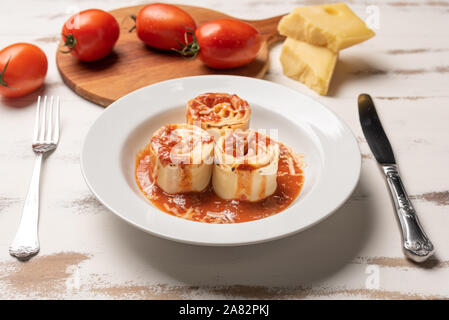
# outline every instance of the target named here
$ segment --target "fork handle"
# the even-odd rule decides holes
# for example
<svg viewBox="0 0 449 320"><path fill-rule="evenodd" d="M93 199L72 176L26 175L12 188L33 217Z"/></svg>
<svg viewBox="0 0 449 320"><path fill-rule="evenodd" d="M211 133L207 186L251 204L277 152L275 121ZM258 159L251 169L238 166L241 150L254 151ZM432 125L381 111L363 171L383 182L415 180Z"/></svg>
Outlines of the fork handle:
<svg viewBox="0 0 449 320"><path fill-rule="evenodd" d="M425 233L420 223L414 208L406 192L404 187L396 165L382 165L382 168L386 176L389 187L392 194L398 218L402 229L403 249L406 256L415 261L420 262L424 261L433 254L434 249L433 245Z"/></svg>
<svg viewBox="0 0 449 320"><path fill-rule="evenodd" d="M39 250L38 228L39 206L39 195L40 175L43 153L37 153L29 189L26 197L20 222L18 230L14 239L9 249L10 254L20 259L26 259L36 254Z"/></svg>

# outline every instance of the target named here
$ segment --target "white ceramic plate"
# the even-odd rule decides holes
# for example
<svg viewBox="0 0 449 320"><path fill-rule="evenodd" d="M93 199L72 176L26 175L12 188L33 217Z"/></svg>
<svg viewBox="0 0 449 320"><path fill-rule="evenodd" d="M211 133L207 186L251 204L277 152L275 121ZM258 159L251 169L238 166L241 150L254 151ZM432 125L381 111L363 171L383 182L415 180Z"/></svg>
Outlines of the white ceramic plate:
<svg viewBox="0 0 449 320"><path fill-rule="evenodd" d="M154 235L173 240L197 245L241 245L261 242L280 238L308 228L327 217L345 202L355 187L359 178L361 159L357 143L349 128L331 111L316 101L296 91L268 81L236 76L198 76L171 80L155 84L138 90L116 101L108 107L89 130L82 150L81 165L84 177L90 189L103 204L122 219L135 226ZM305 183L299 197L286 210L267 218L249 222L233 224L210 224L191 221L175 217L157 209L141 194L134 179L135 159L137 152L147 144L153 132L161 126L169 123L184 122L185 107L187 100L205 92L221 92L234 93L248 101L252 109L250 127L254 129L266 129L268 134L277 134L279 140L291 146L297 152L304 155L305 167Z"/></svg>

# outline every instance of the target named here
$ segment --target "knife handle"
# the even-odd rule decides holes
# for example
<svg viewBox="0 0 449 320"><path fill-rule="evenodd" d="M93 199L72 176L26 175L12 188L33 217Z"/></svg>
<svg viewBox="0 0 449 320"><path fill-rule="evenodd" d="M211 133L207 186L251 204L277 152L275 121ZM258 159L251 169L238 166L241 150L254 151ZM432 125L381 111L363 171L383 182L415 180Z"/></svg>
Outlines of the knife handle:
<svg viewBox="0 0 449 320"><path fill-rule="evenodd" d="M414 261L419 262L424 261L433 254L434 249L433 245L425 233L420 223L414 208L405 190L396 165L392 164L393 165L381 165L386 177L395 205L398 218L402 229L403 249L407 257Z"/></svg>

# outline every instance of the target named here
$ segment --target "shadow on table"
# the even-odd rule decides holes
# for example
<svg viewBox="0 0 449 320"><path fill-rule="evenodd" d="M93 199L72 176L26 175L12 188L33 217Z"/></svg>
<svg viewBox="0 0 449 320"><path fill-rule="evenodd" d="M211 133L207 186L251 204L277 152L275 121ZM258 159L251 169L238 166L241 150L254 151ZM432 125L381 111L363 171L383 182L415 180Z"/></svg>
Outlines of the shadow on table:
<svg viewBox="0 0 449 320"><path fill-rule="evenodd" d="M371 59L367 59L362 57L342 55L336 65L333 77L327 96L332 97L338 96L341 89L346 86L351 86L356 82L361 83L359 81L372 79L373 77L380 76L386 76L389 72L388 68L380 63L381 62Z"/></svg>
<svg viewBox="0 0 449 320"><path fill-rule="evenodd" d="M22 97L10 98L2 97L1 99L1 103L9 107L18 109L27 107L31 105L35 106L37 101L38 97L41 96L45 95L48 90L47 86L48 85L44 84L42 86L35 91L32 92Z"/></svg>
<svg viewBox="0 0 449 320"><path fill-rule="evenodd" d="M118 220L114 225L118 228L117 232L124 238L123 245L131 252L135 252L136 259L144 259L143 263L177 280L189 285L197 285L206 284L210 286L235 284L269 286L304 285L315 280L325 278L337 272L355 257L364 245L370 235L372 218L375 213L366 192L366 186L364 181L360 181L352 197L336 212L326 220L307 230L283 239L261 244L236 247L207 247L182 244L158 238L136 229Z"/></svg>

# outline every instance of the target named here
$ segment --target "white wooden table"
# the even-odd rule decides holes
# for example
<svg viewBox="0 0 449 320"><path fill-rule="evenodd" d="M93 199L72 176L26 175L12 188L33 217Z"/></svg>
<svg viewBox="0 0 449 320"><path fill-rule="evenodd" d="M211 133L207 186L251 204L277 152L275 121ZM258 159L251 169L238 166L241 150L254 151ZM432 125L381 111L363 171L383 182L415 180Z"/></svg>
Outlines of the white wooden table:
<svg viewBox="0 0 449 320"><path fill-rule="evenodd" d="M82 178L79 160L82 142L87 131L104 109L79 97L63 84L55 66L55 53L62 24L75 11L100 6L106 10L142 2L121 0L85 1L16 0L0 2L0 47L17 42L31 42L40 46L49 58L49 70L44 89L27 97L10 101L0 100L0 298L135 298L139 299L194 298L277 298L285 299L334 298L445 298L449 297L449 69L449 1L380 1L367 11L374 1L350 1L350 6L365 20L373 10L380 12L376 38L342 52L328 97L320 97L300 84L283 76L279 61L280 45L272 49L271 64L266 79L292 87L319 100L340 115L349 125L357 137L363 157L361 178L355 192L346 204L327 220L306 231L284 239L264 244L230 248L200 247L180 244L157 238L136 229L115 217L92 196ZM357 94L367 92L376 98L377 108L394 150L406 185L425 228L436 248L435 258L420 266L410 263L402 256L399 232L391 200L383 178L369 150L360 128L356 104ZM62 99L62 133L60 145L44 164L42 184L40 227L41 252L27 263L18 262L8 254L8 247L16 231L31 174L34 156L30 147L35 101L38 94L59 95ZM185 1L176 2L209 7L245 19L258 19L285 13L301 4L319 3L321 1L261 1L219 0Z"/></svg>

